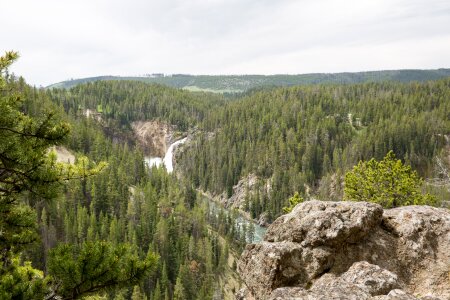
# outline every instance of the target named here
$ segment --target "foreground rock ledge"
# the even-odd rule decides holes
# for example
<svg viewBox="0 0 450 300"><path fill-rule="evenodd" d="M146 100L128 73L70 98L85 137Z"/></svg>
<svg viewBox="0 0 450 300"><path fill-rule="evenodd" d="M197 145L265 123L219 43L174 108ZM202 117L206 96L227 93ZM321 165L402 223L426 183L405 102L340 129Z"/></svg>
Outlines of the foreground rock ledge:
<svg viewBox="0 0 450 300"><path fill-rule="evenodd" d="M376 204L364 202L334 202L308 201L296 206L292 212L277 219L268 229L263 242L259 244L249 244L242 254L238 266L238 270L246 286L236 294L237 299L403 299L450 299L450 210L423 206L409 206L386 210Z"/></svg>

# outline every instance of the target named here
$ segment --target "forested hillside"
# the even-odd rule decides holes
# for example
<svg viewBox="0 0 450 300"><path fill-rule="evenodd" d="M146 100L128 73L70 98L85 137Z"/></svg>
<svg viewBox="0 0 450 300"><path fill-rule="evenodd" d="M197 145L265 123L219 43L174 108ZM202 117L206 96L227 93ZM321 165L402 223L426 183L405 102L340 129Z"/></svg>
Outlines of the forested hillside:
<svg viewBox="0 0 450 300"><path fill-rule="evenodd" d="M326 83L345 84L369 82L377 82L390 81L403 82L435 80L450 76L450 69L439 69L435 70L398 70L346 73L325 73L290 75L193 75L177 74L165 76L158 74L154 76L134 77L103 76L65 81L51 85L49 88L70 88L83 83L108 80L131 80L152 83L156 83L178 88L183 88L191 90L201 90L222 93L230 93L243 92L252 89L265 86L285 86Z"/></svg>
<svg viewBox="0 0 450 300"><path fill-rule="evenodd" d="M160 119L178 127L182 131L186 130L201 121L207 113L225 101L222 96L209 93L194 93L156 84L150 84L134 81L98 81L77 86L69 90L59 89L53 89L47 90L48 95L70 115L78 114L86 114L87 108L103 115L101 117L110 122L119 122L115 126L126 127L133 121L141 120Z"/></svg>
<svg viewBox="0 0 450 300"><path fill-rule="evenodd" d="M36 89L26 84L24 80L4 75L1 81L1 134L5 141L0 148L0 213L6 216L0 225L12 231L27 228L22 240L0 240L4 244L3 268L0 272L0 287L21 286L14 290L0 289L0 296L75 299L94 294L103 299L203 299L219 298L234 293L224 289L233 272L233 259L254 236L254 225L239 227L234 219L237 212L213 211L199 191L232 197L236 186L244 177L256 178L256 186L241 185L246 192L244 208L254 219L265 213L269 222L282 213L283 207L292 206L302 197L306 199L342 200L344 174L361 160L381 159L390 151L426 178L438 177L435 167L438 162L450 163L450 79L417 83L385 82L341 85L331 84L256 89L231 98L210 93L192 92L165 86L134 81L99 81L78 85L70 89ZM148 168L144 163L144 154L137 146L130 128L133 121L161 120L190 138L176 156L177 172L170 174L163 168ZM57 154L48 151L53 144L64 148L76 159L67 164L57 163ZM450 193L444 186L423 186L434 194L437 200L448 199ZM20 168L30 162L38 164L24 173ZM9 219L29 222L26 226L19 222L9 229ZM10 172L19 174L20 181L11 180ZM34 186L43 194L35 193Z"/></svg>
<svg viewBox="0 0 450 300"><path fill-rule="evenodd" d="M213 112L202 121L203 128L207 133L198 137L182 155L181 161L185 175L199 188L218 194L225 191L229 198L232 194L232 188L241 178L254 173L259 179L257 192L246 196L245 208L256 218L263 212L268 212L271 218L281 214L281 208L287 205L287 199L297 191L308 197L312 195L327 200L342 200L342 176L359 161L374 158L381 159L390 150L426 177L433 176L434 158L447 155L450 130L450 79L432 82L403 84L395 83L372 83L353 85L319 85L300 87L280 88L252 93L242 99L232 102Z"/></svg>
<svg viewBox="0 0 450 300"><path fill-rule="evenodd" d="M45 253L59 242L63 241L74 244L92 240L107 240L114 244L126 242L132 245L142 255L152 250L160 256L160 261L154 274L146 278L141 285L116 290L109 293L108 299L127 299L131 296L142 299L210 299L214 293L221 295L221 288L217 279L226 273L229 248L227 241L220 243L218 235L207 226L205 215L209 215L209 208L201 201L197 201L196 193L189 183L182 183L163 169L153 168L149 173L144 166L144 157L140 151L128 148L127 144L113 142L103 134L101 123L80 115L70 120L75 129L68 140L67 146L77 153L86 155L94 161L106 161L109 165L105 171L89 180L70 182L66 189L65 196L57 203L47 206L39 207L43 246L30 254L38 253L44 257L36 257L36 261L45 263ZM186 106L191 108L190 113L186 110L178 120L186 123L178 123L180 130L202 117L202 108L196 108L195 97L181 91L168 90L160 86L150 86L141 98L126 98L143 101L139 105L151 105L152 101L144 101L144 99L153 99L163 107L155 113L152 109L135 109L136 114L128 114L130 120L139 119L137 113L142 113L141 117L158 117L170 121L170 113L179 114ZM127 94L112 82L110 91L111 99L118 99L118 102L85 102L86 107L94 103L112 107L111 114L105 113L104 117L116 120L114 111L121 112L134 111L117 109L115 105L130 106L134 104L114 96L115 91ZM223 235L240 247L241 240L238 231L233 230L234 223L230 220ZM138 87L130 94L139 93L139 83L130 83ZM171 103L175 101L177 109L170 109ZM168 96L162 92L176 93ZM78 99L76 94L71 100ZM45 265L38 265L45 269Z"/></svg>
<svg viewBox="0 0 450 300"><path fill-rule="evenodd" d="M48 95L69 114L83 115L87 109L96 111L109 126L129 129L130 122L138 120L160 119L176 126L181 132L193 127L199 128L193 142L186 146L187 150L180 155L180 162L184 176L196 187L217 195L223 192L230 198L233 193L233 186L248 175L255 175L258 179L257 193L246 193L245 208L255 218L264 212L269 213L269 220L279 215L288 198L298 191L304 196L336 200L342 199L344 173L360 160L381 159L390 150L426 178L435 177L435 158L446 156L449 130L449 79L439 81L403 83L390 82L341 85L314 85L279 88L265 88L248 92L240 98L227 99L210 93L194 93L152 84L129 81L100 81L80 85L68 90L60 89L47 90ZM439 199L446 195L444 190L438 188Z"/></svg>
<svg viewBox="0 0 450 300"><path fill-rule="evenodd" d="M41 151L46 151L46 145L61 144L76 156L75 165L55 163L57 153L47 153L51 163L48 168L67 168L67 179L56 177L51 184L52 177L41 172L42 179L30 179L35 185L40 184L44 190L52 191L52 197L37 195L31 186L31 193L20 193L13 207L29 209L26 235L19 241L24 244L11 254L2 254L3 265L0 274L0 298L45 299L77 299L94 293L102 299L205 299L211 299L214 294L220 296L223 292L224 275L232 272L228 262L230 251L228 242L232 240L234 249L239 250L245 242L230 216L222 216L220 229L215 213L207 218L211 211L205 201L197 201L197 195L190 184L182 182L162 169L145 167L143 153L123 140L111 137L104 128L112 126L128 126L129 121L144 118L160 118L177 126L181 130L194 125L204 117L205 112L221 102L221 98L135 82L96 83L85 86L86 90L46 91L27 86L24 79L5 78L5 85L2 89L1 110L6 113L13 111L6 100L16 103L21 115L44 122L36 130L36 135L48 125L52 131L58 128L42 118L47 114L65 123L60 142L45 132ZM8 217L11 198L3 197L4 188L9 184L7 155L13 148L7 140L8 132L21 134L21 140L34 139L33 127L5 127L14 120L3 114L1 133L6 134L0 167L2 177L0 206L2 215ZM90 108L100 114L100 118L88 117L85 111ZM32 265L17 266L16 256L22 261L30 261ZM36 159L34 152L27 152L31 159ZM38 156L41 166L47 158ZM35 231L39 233L40 239L31 234ZM220 230L222 234L220 238L216 230ZM14 280L9 274L19 277ZM8 244L2 239L2 246ZM23 217L17 214L13 218Z"/></svg>

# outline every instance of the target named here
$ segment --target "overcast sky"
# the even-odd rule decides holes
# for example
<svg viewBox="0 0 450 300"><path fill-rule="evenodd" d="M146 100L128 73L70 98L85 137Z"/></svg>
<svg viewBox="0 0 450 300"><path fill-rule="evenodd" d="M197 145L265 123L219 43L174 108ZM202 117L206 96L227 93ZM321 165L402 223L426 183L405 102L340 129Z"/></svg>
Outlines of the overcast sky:
<svg viewBox="0 0 450 300"><path fill-rule="evenodd" d="M296 74L316 72L333 72L417 68L428 69L450 67L450 0L186 0L16 0L10 1L0 0L0 51L13 50L19 51L21 58L11 69L14 73L24 76L28 83L43 86L68 79L102 75L138 75L150 73L228 74Z"/></svg>

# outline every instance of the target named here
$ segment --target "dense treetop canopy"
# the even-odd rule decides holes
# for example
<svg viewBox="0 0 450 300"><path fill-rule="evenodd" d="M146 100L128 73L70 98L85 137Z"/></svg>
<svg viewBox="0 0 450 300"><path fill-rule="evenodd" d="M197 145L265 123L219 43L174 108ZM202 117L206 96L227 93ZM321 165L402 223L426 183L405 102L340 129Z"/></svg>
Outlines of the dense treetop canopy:
<svg viewBox="0 0 450 300"><path fill-rule="evenodd" d="M326 200L342 200L344 173L361 160L382 159L390 150L424 177L433 176L433 158L444 154L448 146L446 138L450 132L450 79L429 82L401 84L389 82L352 85L319 85L272 89L253 92L243 98L231 101L210 113L201 124L208 135L200 135L182 155L181 163L187 175L199 188L217 193L227 192L230 197L234 185L243 177L253 173L260 179L259 193L249 198L247 207L254 217L266 212L273 216L279 215L290 197L297 191L304 196L314 192L314 197ZM272 189L265 188L268 183Z"/></svg>

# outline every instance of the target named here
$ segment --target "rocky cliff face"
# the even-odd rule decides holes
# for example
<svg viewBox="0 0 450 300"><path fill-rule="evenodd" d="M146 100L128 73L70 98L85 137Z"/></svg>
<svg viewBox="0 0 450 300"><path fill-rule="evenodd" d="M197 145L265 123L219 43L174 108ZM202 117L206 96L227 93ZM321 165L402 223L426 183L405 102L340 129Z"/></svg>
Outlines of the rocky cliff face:
<svg viewBox="0 0 450 300"><path fill-rule="evenodd" d="M152 121L137 121L132 123L132 128L139 146L143 149L145 155L160 157L164 157L165 154L171 142L174 130L174 127L169 124L154 120Z"/></svg>
<svg viewBox="0 0 450 300"><path fill-rule="evenodd" d="M248 191L249 196L255 193L257 188L257 184L258 178L255 174L249 174L248 176L240 180L237 184L233 186L233 193L231 197L225 200L225 206L230 208L235 209L245 210L245 198Z"/></svg>
<svg viewBox="0 0 450 300"><path fill-rule="evenodd" d="M292 212L277 219L269 228L262 243L248 245L242 255L237 269L247 286L236 295L238 299L441 299L450 299L450 212L446 209L439 209L426 206L411 206L385 210L380 205L363 202L331 202L309 201L298 205Z"/></svg>
<svg viewBox="0 0 450 300"><path fill-rule="evenodd" d="M226 191L214 198L224 205L227 209L236 209L240 210L241 214L245 215L249 219L251 218L250 214L246 208L246 200L247 196L249 199L253 196L257 194L257 192L263 193L270 194L271 189L272 181L271 179L263 179L259 178L254 174L252 173L240 179L238 183L233 186L233 191L232 196L228 198ZM267 213L262 213L256 220L259 225L264 227L268 226L270 220Z"/></svg>

